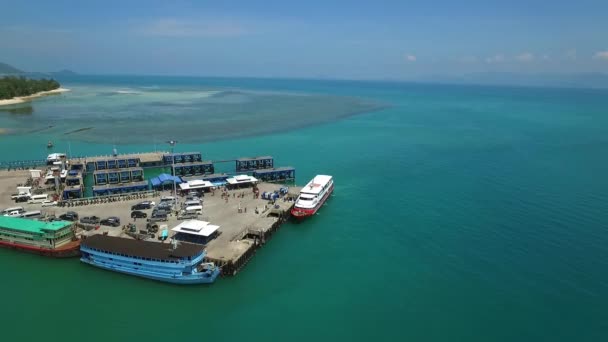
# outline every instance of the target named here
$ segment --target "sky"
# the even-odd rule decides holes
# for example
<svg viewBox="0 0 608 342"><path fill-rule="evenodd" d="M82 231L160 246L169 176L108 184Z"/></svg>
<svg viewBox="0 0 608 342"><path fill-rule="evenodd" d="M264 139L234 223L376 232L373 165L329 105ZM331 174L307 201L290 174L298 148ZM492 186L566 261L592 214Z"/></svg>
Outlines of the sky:
<svg viewBox="0 0 608 342"><path fill-rule="evenodd" d="M275 77L366 79L409 79L439 75L457 75L478 72L556 73L608 72L608 0L528 0L356 1L309 0L305 1L246 0L184 1L131 0L81 1L48 0L31 1L0 0L0 61L28 71L50 71L67 69L86 74L126 74Z"/></svg>

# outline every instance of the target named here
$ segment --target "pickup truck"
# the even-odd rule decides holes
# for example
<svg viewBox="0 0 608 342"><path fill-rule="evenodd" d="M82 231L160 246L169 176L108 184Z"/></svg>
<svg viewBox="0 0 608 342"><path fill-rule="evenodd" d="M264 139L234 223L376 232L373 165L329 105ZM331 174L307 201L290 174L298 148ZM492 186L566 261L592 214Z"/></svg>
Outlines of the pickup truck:
<svg viewBox="0 0 608 342"><path fill-rule="evenodd" d="M11 195L11 199L15 200L16 199L22 197L28 197L28 199L31 195L28 193L16 193Z"/></svg>

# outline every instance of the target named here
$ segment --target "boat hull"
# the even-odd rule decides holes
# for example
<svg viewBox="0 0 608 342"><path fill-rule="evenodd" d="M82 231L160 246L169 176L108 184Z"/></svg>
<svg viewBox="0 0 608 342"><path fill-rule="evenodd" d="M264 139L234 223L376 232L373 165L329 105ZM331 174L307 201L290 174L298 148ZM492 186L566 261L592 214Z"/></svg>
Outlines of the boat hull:
<svg viewBox="0 0 608 342"><path fill-rule="evenodd" d="M82 262L101 269L112 271L148 279L170 283L175 284L187 285L194 284L212 284L220 274L220 270L217 266L211 275L203 278L202 273L197 274L197 276L177 276L171 277L167 275L159 275L148 273L137 272L131 269L117 265L99 263L84 257L80 259Z"/></svg>
<svg viewBox="0 0 608 342"><path fill-rule="evenodd" d="M77 240L55 249L50 249L24 245L5 241L0 241L0 247L16 250L39 255L57 258L64 258L75 257L80 256L80 242L81 241Z"/></svg>
<svg viewBox="0 0 608 342"><path fill-rule="evenodd" d="M302 208L295 206L291 211L291 215L298 220L302 220L316 214L318 210L322 207L333 192L334 188L333 183L324 196L319 202L316 207L312 208Z"/></svg>

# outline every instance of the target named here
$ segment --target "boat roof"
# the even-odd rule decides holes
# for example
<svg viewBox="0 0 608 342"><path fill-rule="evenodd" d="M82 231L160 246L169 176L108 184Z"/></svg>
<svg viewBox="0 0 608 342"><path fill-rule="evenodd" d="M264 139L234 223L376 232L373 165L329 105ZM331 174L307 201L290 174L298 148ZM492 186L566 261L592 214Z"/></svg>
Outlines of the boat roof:
<svg viewBox="0 0 608 342"><path fill-rule="evenodd" d="M322 190L323 186L330 182L332 178L332 176L326 175L317 175L308 183L302 188L301 192L304 193L313 194L317 194Z"/></svg>
<svg viewBox="0 0 608 342"><path fill-rule="evenodd" d="M36 234L43 234L50 231L53 232L70 226L74 223L67 221L59 221L45 222L28 219L13 217L0 216L0 228L5 229L24 232Z"/></svg>
<svg viewBox="0 0 608 342"><path fill-rule="evenodd" d="M52 159L57 159L62 158L66 156L66 154L62 153L52 153L47 156L47 159L51 160Z"/></svg>
<svg viewBox="0 0 608 342"><path fill-rule="evenodd" d="M98 234L83 239L80 245L108 252L153 259L173 260L175 259L198 255L203 251L203 247L199 245L187 243L179 243L174 250L171 244L124 238Z"/></svg>
<svg viewBox="0 0 608 342"><path fill-rule="evenodd" d="M197 220L188 220L181 223L175 227L170 230L177 232L193 235L201 236L205 236L205 237L209 236L219 229L219 226L215 225L211 225L209 222Z"/></svg>

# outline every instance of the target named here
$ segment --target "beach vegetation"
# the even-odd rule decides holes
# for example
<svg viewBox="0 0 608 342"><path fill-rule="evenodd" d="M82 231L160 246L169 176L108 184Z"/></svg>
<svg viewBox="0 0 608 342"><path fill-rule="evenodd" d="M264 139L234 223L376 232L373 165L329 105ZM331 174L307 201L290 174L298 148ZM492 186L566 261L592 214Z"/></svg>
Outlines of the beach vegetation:
<svg viewBox="0 0 608 342"><path fill-rule="evenodd" d="M23 77L7 76L0 79L0 100L32 95L44 91L48 91L60 88L60 85L55 79L30 79Z"/></svg>

